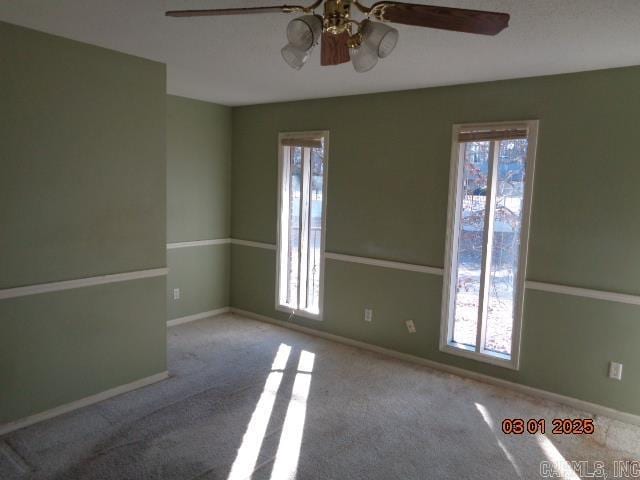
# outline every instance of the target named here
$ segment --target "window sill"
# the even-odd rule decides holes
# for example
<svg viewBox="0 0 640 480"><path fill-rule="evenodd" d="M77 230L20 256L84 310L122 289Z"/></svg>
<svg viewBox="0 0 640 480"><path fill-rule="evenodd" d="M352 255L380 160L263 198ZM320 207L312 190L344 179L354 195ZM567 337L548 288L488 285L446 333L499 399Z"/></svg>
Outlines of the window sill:
<svg viewBox="0 0 640 480"><path fill-rule="evenodd" d="M297 310L292 308L285 305L276 305L276 310L282 312L298 317L304 318L317 321L322 321L322 312L315 314L314 313L302 310Z"/></svg>
<svg viewBox="0 0 640 480"><path fill-rule="evenodd" d="M481 362L513 370L519 370L518 359L498 353L486 351L482 352L478 352L472 347L463 344L459 344L454 342L447 343L449 344L440 345L440 350L446 353L459 356Z"/></svg>

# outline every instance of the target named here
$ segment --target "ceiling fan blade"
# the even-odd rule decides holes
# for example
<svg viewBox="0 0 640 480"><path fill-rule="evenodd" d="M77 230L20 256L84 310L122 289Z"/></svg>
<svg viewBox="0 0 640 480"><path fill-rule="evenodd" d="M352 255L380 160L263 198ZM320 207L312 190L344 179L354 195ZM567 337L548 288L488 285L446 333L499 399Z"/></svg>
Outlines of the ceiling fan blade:
<svg viewBox="0 0 640 480"><path fill-rule="evenodd" d="M496 35L508 26L510 15L503 13L445 7L388 1L381 1L376 3L371 7L369 15L377 19L396 23L470 33L489 35Z"/></svg>
<svg viewBox="0 0 640 480"><path fill-rule="evenodd" d="M272 12L288 13L300 11L301 13L305 7L297 6L282 5L280 6L252 7L248 8L237 8L215 9L191 10L179 10L167 11L164 15L172 17L186 17L209 16L231 15L261 13L274 13Z"/></svg>
<svg viewBox="0 0 640 480"><path fill-rule="evenodd" d="M350 34L346 31L336 35L328 32L323 32L321 42L321 66L337 65L351 61L350 60L349 50L347 43Z"/></svg>

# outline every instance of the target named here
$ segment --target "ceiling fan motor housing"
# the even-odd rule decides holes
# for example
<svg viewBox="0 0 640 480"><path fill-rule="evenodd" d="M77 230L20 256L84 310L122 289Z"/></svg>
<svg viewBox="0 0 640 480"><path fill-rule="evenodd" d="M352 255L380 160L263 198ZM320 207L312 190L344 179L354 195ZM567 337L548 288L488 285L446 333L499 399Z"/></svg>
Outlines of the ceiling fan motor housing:
<svg viewBox="0 0 640 480"><path fill-rule="evenodd" d="M352 0L326 0L324 4L324 14L323 25L324 31L337 35L350 30L350 11Z"/></svg>

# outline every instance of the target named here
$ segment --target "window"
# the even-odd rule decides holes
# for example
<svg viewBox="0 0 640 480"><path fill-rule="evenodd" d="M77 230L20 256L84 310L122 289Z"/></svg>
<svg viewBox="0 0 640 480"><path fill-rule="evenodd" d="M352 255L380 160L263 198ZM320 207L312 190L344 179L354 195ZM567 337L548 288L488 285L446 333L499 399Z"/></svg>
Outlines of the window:
<svg viewBox="0 0 640 480"><path fill-rule="evenodd" d="M455 125L453 131L452 158L441 337L440 350L516 369L518 364L528 233L537 131L537 120L512 124L482 125Z"/></svg>
<svg viewBox="0 0 640 480"><path fill-rule="evenodd" d="M284 133L279 136L279 189L276 309L319 320L322 314L323 286L324 235L328 139L328 132L310 132L306 133Z"/></svg>

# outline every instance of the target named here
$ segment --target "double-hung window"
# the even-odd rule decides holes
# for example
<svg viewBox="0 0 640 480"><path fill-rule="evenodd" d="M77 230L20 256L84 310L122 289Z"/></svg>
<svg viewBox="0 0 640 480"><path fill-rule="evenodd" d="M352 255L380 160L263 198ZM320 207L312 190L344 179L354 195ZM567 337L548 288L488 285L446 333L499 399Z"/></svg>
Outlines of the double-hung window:
<svg viewBox="0 0 640 480"><path fill-rule="evenodd" d="M448 222L441 336L440 344L441 350L516 369L518 368L529 220L531 205L535 154L537 135L537 120L504 124L456 125L453 129L452 159L450 181Z"/></svg>
<svg viewBox="0 0 640 480"><path fill-rule="evenodd" d="M282 133L279 137L279 181L276 309L319 320L322 315L324 260L324 251L328 142L328 132L305 132L301 133Z"/></svg>

